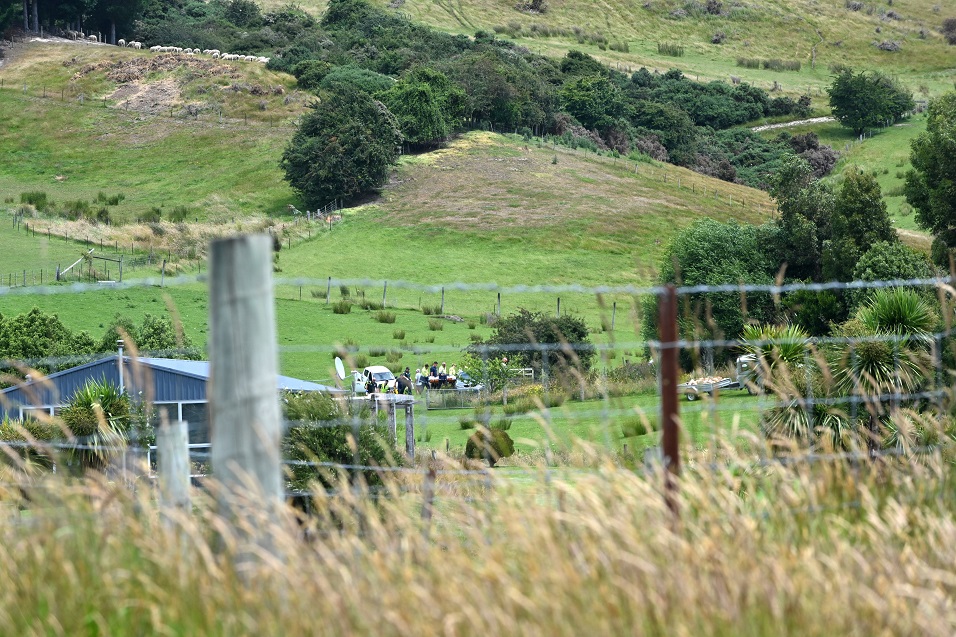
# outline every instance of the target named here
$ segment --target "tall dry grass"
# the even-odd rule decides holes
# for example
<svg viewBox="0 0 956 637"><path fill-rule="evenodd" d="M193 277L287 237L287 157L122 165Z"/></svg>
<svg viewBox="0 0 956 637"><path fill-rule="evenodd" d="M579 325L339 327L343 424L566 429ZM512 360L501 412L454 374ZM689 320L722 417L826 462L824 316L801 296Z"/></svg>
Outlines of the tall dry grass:
<svg viewBox="0 0 956 637"><path fill-rule="evenodd" d="M837 461L754 464L722 457L719 470L706 468L714 455L692 458L680 486L681 520L676 524L663 504L658 476L644 477L607 463L548 476L544 467L495 471L491 486L471 475L441 475L431 524L423 523L420 475L403 473L389 484L393 495L373 498L347 491L335 497L317 494L314 516L300 524L271 525L254 506L247 528L239 531L216 514L210 502L197 494L194 510L164 522L146 485L136 493L98 477L69 485L50 476L23 512L18 509L19 488L7 491L0 532L0 629L4 634L327 635L513 635L952 635L955 628L956 532L949 466L938 457L859 464ZM249 550L243 538L265 532L278 550L253 561L234 559Z"/></svg>

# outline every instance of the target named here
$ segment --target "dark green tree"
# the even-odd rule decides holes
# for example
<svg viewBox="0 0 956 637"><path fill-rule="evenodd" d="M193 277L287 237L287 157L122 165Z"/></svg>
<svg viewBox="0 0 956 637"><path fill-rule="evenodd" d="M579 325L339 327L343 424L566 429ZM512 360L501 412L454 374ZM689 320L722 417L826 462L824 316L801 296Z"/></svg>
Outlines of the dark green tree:
<svg viewBox="0 0 956 637"><path fill-rule="evenodd" d="M910 248L899 241L892 242L880 241L875 243L861 256L852 273L853 280L872 281L906 280L911 279L925 279L934 276L933 268L925 255ZM849 295L851 310L865 301L872 295L872 290L854 290ZM921 290L930 297L936 296L932 288Z"/></svg>
<svg viewBox="0 0 956 637"><path fill-rule="evenodd" d="M507 358L509 367L531 367L539 377L542 372L559 375L575 369L585 372L589 370L595 354L589 339L587 326L582 318L569 315L557 317L520 308L517 313L499 319L495 322L493 335L485 342L478 344L477 348L486 348L488 360Z"/></svg>
<svg viewBox="0 0 956 637"><path fill-rule="evenodd" d="M844 69L828 88L829 100L833 115L843 125L858 135L869 129L879 127L898 120L914 106L912 96L895 81L877 72L867 73L855 73L850 69Z"/></svg>
<svg viewBox="0 0 956 637"><path fill-rule="evenodd" d="M733 223L726 224L710 219L698 220L677 234L665 252L659 271L658 284L676 283L681 285L772 284L779 265L764 250L773 240L768 237L773 229ZM748 294L744 303L739 291L701 293L683 296L679 310L679 328L681 336L693 340L738 338L748 322L776 323L777 313L770 294ZM647 340L657 340L657 297L646 297L643 307L642 336ZM728 352L717 352L715 357L718 361L729 356ZM692 367L693 361L686 356L682 363Z"/></svg>
<svg viewBox="0 0 956 637"><path fill-rule="evenodd" d="M64 369L84 360L95 351L95 343L86 332L74 333L62 322L56 314L47 314L36 307L25 314L9 317L0 317L0 360L13 361L20 361L33 368L46 372Z"/></svg>
<svg viewBox="0 0 956 637"><path fill-rule="evenodd" d="M93 10L93 14L99 23L104 23L104 27L108 27L109 31L108 42L112 44L117 44L117 28L121 31L132 31L133 22L141 16L146 0L98 0Z"/></svg>
<svg viewBox="0 0 956 637"><path fill-rule="evenodd" d="M117 315L100 340L96 351L103 353L115 352L117 348L117 340L125 339L128 351L134 346L141 355L155 355L167 358L174 358L190 360L198 360L202 358L202 352L192 345L190 337L175 326L171 318L167 316L155 316L147 313L139 326L129 317Z"/></svg>
<svg viewBox="0 0 956 637"><path fill-rule="evenodd" d="M862 255L878 242L895 243L899 241L882 196L879 184L874 176L856 167L849 167L843 174L843 182L835 200L831 223L832 239L824 248L823 263L824 277L833 280L851 280L857 263Z"/></svg>
<svg viewBox="0 0 956 637"><path fill-rule="evenodd" d="M578 76L570 81L561 89L561 96L564 109L573 116L585 127L589 129L602 129L610 126L623 110L618 88L606 77L598 75Z"/></svg>
<svg viewBox="0 0 956 637"><path fill-rule="evenodd" d="M0 0L0 33L4 32L8 28L13 24L20 15L20 10L22 6L22 0Z"/></svg>
<svg viewBox="0 0 956 637"><path fill-rule="evenodd" d="M789 277L819 281L822 276L823 251L825 243L831 239L831 221L834 205L834 195L829 186L813 178L813 170L809 163L798 157L790 155L785 158L779 171L771 177L770 194L777 204L780 214L777 224L780 230L778 237L778 255L781 261L787 264L786 272Z"/></svg>
<svg viewBox="0 0 956 637"><path fill-rule="evenodd" d="M463 90L449 81L443 73L427 67L419 67L399 80L393 87L378 96L395 116L405 140L411 145L421 148L435 147L448 139L460 126L464 112L466 97Z"/></svg>
<svg viewBox="0 0 956 637"><path fill-rule="evenodd" d="M395 163L403 139L394 117L383 104L361 91L347 90L340 93L330 94L321 102L312 105L284 152L280 164L290 185L305 199L308 205L323 205L337 198L350 199L380 187L387 181L389 168Z"/></svg>
<svg viewBox="0 0 956 637"><path fill-rule="evenodd" d="M948 250L956 247L956 92L950 92L930 102L927 120L927 130L911 142L910 160L913 167L906 175L905 196L916 212L915 218L919 226L933 233L941 245L936 249L938 265L949 268Z"/></svg>

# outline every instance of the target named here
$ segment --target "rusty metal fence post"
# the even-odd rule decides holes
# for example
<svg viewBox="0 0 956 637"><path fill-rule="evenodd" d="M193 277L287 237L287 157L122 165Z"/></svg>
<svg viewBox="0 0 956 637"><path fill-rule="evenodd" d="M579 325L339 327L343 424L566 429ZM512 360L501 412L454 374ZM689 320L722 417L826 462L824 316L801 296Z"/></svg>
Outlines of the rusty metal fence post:
<svg viewBox="0 0 956 637"><path fill-rule="evenodd" d="M658 323L660 346L662 455L665 472L665 500L668 507L675 516L679 515L677 499L677 477L680 473L679 438L678 377L677 309L676 290L675 285L667 285L659 300L659 318Z"/></svg>

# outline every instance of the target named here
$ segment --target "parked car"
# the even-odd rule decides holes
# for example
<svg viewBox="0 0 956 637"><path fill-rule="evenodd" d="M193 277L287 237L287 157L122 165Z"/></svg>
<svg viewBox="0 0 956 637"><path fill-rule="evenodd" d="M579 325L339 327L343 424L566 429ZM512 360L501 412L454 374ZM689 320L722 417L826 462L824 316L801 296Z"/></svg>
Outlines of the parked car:
<svg viewBox="0 0 956 637"><path fill-rule="evenodd" d="M389 391L395 388L397 380L393 373L387 367L378 365L365 367L361 373L357 372L353 372L353 392L358 393L366 393L368 384L370 379L375 385L376 391L381 392Z"/></svg>
<svg viewBox="0 0 956 637"><path fill-rule="evenodd" d="M456 389L468 389L474 391L479 391L485 388L483 386L478 380L473 378L465 371L461 371L457 373L456 382Z"/></svg>

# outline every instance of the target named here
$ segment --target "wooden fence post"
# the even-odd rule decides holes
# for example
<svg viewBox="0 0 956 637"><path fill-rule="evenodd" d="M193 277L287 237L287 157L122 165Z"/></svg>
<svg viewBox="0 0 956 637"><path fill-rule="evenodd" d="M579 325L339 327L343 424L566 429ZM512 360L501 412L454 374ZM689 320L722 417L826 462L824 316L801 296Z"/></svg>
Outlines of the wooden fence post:
<svg viewBox="0 0 956 637"><path fill-rule="evenodd" d="M176 421L159 427L156 432L157 460L157 468L159 487L159 500L162 508L170 512L176 509L188 510L190 506L190 471L188 445L188 426L186 421Z"/></svg>
<svg viewBox="0 0 956 637"><path fill-rule="evenodd" d="M397 442L397 428L396 405L395 401L389 398L389 394L384 394L385 405L386 409L387 423L388 428L391 439Z"/></svg>
<svg viewBox="0 0 956 637"><path fill-rule="evenodd" d="M415 453L415 449L414 414L413 402L410 402L405 405L405 446L406 454L409 459L414 459Z"/></svg>
<svg viewBox="0 0 956 637"><path fill-rule="evenodd" d="M277 390L278 359L272 261L272 240L267 234L226 238L212 242L209 269L210 310L209 339L211 382L210 416L212 435L212 463L220 490L218 500L226 516L247 518L250 522L242 527L252 541L274 553L275 548L269 537L268 527L279 520L282 491L280 443L281 439L281 415Z"/></svg>

